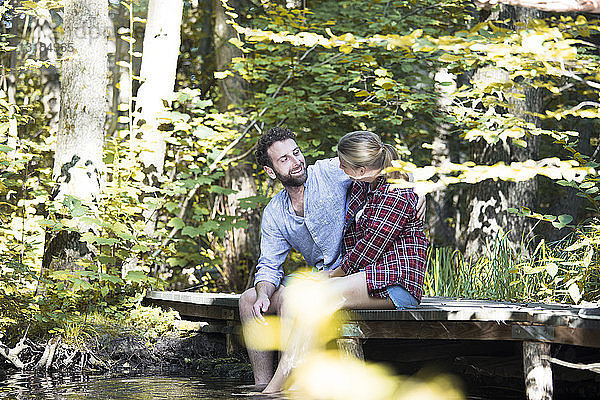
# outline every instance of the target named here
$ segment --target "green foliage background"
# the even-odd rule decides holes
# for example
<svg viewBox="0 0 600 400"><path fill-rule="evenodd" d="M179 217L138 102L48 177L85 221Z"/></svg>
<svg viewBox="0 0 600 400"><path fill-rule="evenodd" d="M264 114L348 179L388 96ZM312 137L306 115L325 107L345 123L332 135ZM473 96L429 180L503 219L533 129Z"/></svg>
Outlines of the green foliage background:
<svg viewBox="0 0 600 400"><path fill-rule="evenodd" d="M212 34L213 2L205 0L185 4L176 89L160 122L168 145L164 174L157 189L150 184L137 156L145 147L139 139L140 129L132 126L132 104L116 104L105 142L105 185L98 215L93 215L77 198L53 203L51 172L56 132L51 129L39 100L41 95L40 62L24 45L32 38L17 36L5 23L0 39L3 73L15 75L16 97L12 104L4 86L0 92L0 141L0 333L13 337L20 327L34 321L60 331L72 318L98 311L125 316L147 287L161 283L173 288L195 286L202 291L231 290L223 276L223 241L234 228L248 228L247 219L220 212L223 200L236 191L224 184L225 172L243 163L252 165L258 193L241 200L242 209L258 213L277 189L253 163L251 152L259 133L274 125L285 125L298 133L298 141L309 161L334 156L337 139L351 130L371 129L397 145L405 160L420 168L432 165L431 145L441 124L449 124L456 141L456 170L436 170L429 181L467 181L468 149L477 141L523 147L527 136L542 136L542 156L577 162L580 167L598 168L595 152L581 153L573 126L585 119L596 128L590 145L598 146L599 26L597 18L589 15L546 15L528 25L509 30L502 20L475 23L477 11L464 1L310 1L307 9L290 10L281 2L239 2L228 14L240 33L229 41L241 51L227 71L216 69ZM543 238L523 245L530 250L516 254L504 244L505 237L490 238L490 252L477 261L464 260L456 249L432 248L427 286L428 294L514 300L575 301L598 299L598 240L597 216L600 198L595 170L579 183L564 175L541 183L539 209L515 207L508 211L539 220L541 224L572 230L562 241L550 243ZM113 74L123 65L133 71L132 84L136 90L147 5L144 1L111 2L111 15L118 15L114 38L129 50L112 56ZM81 217L94 229L83 233L82 239L97 248L97 254L71 270L42 271L44 238L62 230L77 230ZM525 87L543 90L545 102L539 128L507 111L511 97L519 98ZM35 17L51 15L57 44L62 34L59 5L47 2L26 2L18 8L2 8L3 22L9 12ZM216 105L222 96L217 82L232 75L245 79L247 91L241 102L220 113ZM552 215L551 203L564 187L573 189L586 199L586 210L573 209L571 214ZM485 67L504 68L509 79L477 85L469 80L469 71ZM443 68L456 75L457 88L450 93L450 107L439 107L440 88L453 85L435 76ZM144 209L158 213L157 237L144 235ZM290 270L304 263L298 254L292 254L285 267ZM17 120L19 136L10 139L9 123ZM490 179L502 178L499 169L491 168ZM244 283L251 271L242 269ZM135 267L125 273L124 264Z"/></svg>

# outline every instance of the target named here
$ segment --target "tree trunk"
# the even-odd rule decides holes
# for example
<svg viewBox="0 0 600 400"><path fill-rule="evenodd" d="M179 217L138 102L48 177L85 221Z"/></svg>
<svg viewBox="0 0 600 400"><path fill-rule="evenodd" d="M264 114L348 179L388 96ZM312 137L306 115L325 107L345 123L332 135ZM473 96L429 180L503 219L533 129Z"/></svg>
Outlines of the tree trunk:
<svg viewBox="0 0 600 400"><path fill-rule="evenodd" d="M100 197L105 116L107 103L107 58L108 0L81 1L65 0L64 11L65 42L73 45L73 51L62 63L60 117L53 171L53 178L56 184L53 194L55 200L61 201L70 196L80 199L94 211ZM61 268L69 267L73 260L90 252L89 248L79 240L79 233L64 230L56 234L47 233L43 262L45 268ZM80 231L86 228L80 226Z"/></svg>
<svg viewBox="0 0 600 400"><path fill-rule="evenodd" d="M137 93L136 110L139 114L134 125L142 125L142 142L145 147L139 155L146 171L147 184L156 186L163 174L166 149L165 137L159 129L158 115L165 110L163 100L172 94L174 89L178 57L181 40L180 35L183 7L183 0L150 0L148 6L148 14L144 36L142 61L140 74L143 82ZM154 210L147 210L144 214L147 221L145 231L150 237L154 235L157 216Z"/></svg>
<svg viewBox="0 0 600 400"><path fill-rule="evenodd" d="M509 112L527 122L540 126L539 118L532 116L540 113L542 108L542 98L541 91L528 85L528 79L522 82L523 88L516 91L525 96L522 100L513 97L509 97L510 108ZM534 210L537 206L538 177L526 181L510 183L507 184L509 207L517 208L524 206ZM516 216L515 214L508 214L506 230L514 249L527 245L533 237L533 231L536 221L530 218ZM539 159L540 136L529 135L523 138L526 143L526 148L514 145L510 147L511 153L510 162L521 162L531 159ZM533 19L541 19L541 13L536 10L519 7L511 7L514 21L526 24ZM520 249L526 251L525 246Z"/></svg>
<svg viewBox="0 0 600 400"><path fill-rule="evenodd" d="M457 222L458 209L454 201L457 189L456 187L446 187L445 189L431 193L427 202L428 211L427 226L433 246L456 246L456 231L453 225ZM446 122L442 122L436 126L436 135L432 143L432 165L439 168L451 162L457 162L457 149L454 148L455 136L451 135L452 126ZM451 86L437 86L438 97L438 105L441 111L445 112L451 101L449 94L456 90L456 83L457 77L449 73L444 69L436 73L436 79L445 82L451 82Z"/></svg>
<svg viewBox="0 0 600 400"><path fill-rule="evenodd" d="M238 57L243 57L243 52L229 42L230 39L237 38L237 32L226 22L230 17L226 15L221 0L213 0L213 8L215 17L214 26L214 40L215 62L216 70L220 71L229 68L233 58ZM238 76L229 76L218 81L218 85L220 93L218 104L219 111L224 112L232 105L240 105L245 98L246 85L244 80ZM227 2L229 6L238 9L239 7L239 0Z"/></svg>
<svg viewBox="0 0 600 400"><path fill-rule="evenodd" d="M495 239L507 227L506 212L508 205L507 183L503 181L492 181L488 179L477 184L470 185L466 190L467 205L464 253L466 258L476 257L485 253L486 243ZM479 165L492 165L498 162L509 162L510 147L505 143L500 141L491 146L481 138L470 145L470 160ZM487 80L498 81L508 79L508 72L496 68L488 67L477 70L473 76L473 82L483 82Z"/></svg>
<svg viewBox="0 0 600 400"><path fill-rule="evenodd" d="M508 213L507 208L512 207L517 208L522 206L534 209L536 205L537 178L522 182L485 181L468 188L468 219L465 239L465 255L468 259L485 253L486 243L495 241L500 235L505 234L510 248L515 251L523 244L527 244L528 240L533 234L534 221ZM471 147L472 159L475 163L491 165L501 161L507 164L512 162L538 158L539 150L539 136L527 136L522 139L527 143L525 149L510 142L490 145L481 139ZM524 100L519 100L509 95L509 107L506 111L526 121L539 125L539 121L530 114L539 112L541 108L541 96L539 91L532 89L523 81L523 89L515 88L512 92L526 95ZM500 19L510 19L511 23L528 21L539 16L538 11L521 8L501 7ZM472 80L482 82L487 80L508 81L509 75L507 71L487 66L475 72Z"/></svg>
<svg viewBox="0 0 600 400"><path fill-rule="evenodd" d="M227 233L223 242L224 251L222 255L224 276L231 290L237 290L244 289L247 279L246 273L250 274L258 259L260 217L258 211L251 209L242 211L239 207L239 199L257 195L257 190L252 162L243 160L234 165L229 165L225 171L225 186L238 191L235 193L227 196L225 212L229 216L235 216L248 222L248 229L236 228ZM237 37L235 30L225 22L228 18L220 0L213 0L213 9L215 13L214 36L214 46L217 71L229 68L233 57L240 57L244 54L236 47L229 43L229 39ZM221 96L218 102L219 111L223 112L233 105L241 105L246 95L246 82L238 76L230 76L218 82ZM239 1L229 1L229 5L237 9L239 8Z"/></svg>
<svg viewBox="0 0 600 400"><path fill-rule="evenodd" d="M499 3L515 6L528 7L544 11L553 12L567 12L565 13L579 12L600 13L600 2L597 0L558 0L554 1L540 0L502 0L498 1L484 0L476 0L474 4L484 8L491 8L494 4Z"/></svg>
<svg viewBox="0 0 600 400"><path fill-rule="evenodd" d="M7 58L2 54L2 89L6 92L9 104L8 119L9 124L6 136L0 136L0 143L16 149L8 154L11 158L15 156L18 143L18 125L16 117L16 82L15 71L17 63L17 51L11 51ZM10 46L18 47L19 35L19 28L18 19L14 17L10 30L12 37L9 37Z"/></svg>
<svg viewBox="0 0 600 400"><path fill-rule="evenodd" d="M50 21L42 18L37 18L32 29L32 41L36 46L36 54L35 59L43 61L49 61L51 65L40 67L42 91L41 99L51 132L57 132L59 125L60 99L60 92L59 75L55 65L57 58L56 43L53 30ZM68 53L68 48L61 49L64 53Z"/></svg>

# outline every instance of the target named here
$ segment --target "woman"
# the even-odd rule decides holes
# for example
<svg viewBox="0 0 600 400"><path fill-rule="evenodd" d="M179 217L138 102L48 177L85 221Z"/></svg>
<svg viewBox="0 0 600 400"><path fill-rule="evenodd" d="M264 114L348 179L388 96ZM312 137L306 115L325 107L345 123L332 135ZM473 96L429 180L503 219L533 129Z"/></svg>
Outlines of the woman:
<svg viewBox="0 0 600 400"><path fill-rule="evenodd" d="M412 189L393 188L383 173L385 169L393 166L392 161L399 158L393 146L382 142L377 134L365 131L350 132L339 140L338 147L340 166L353 180L346 219L344 238L344 257L340 266L331 273L330 277L346 277L339 282L342 290L354 289L358 295L343 306L347 308L359 308L356 306L367 306L371 308L395 308L400 309L417 306L421 300L426 268L426 255L428 242L423 231L422 221L417 216L417 196ZM387 177L407 179L405 174L391 172Z"/></svg>
<svg viewBox="0 0 600 400"><path fill-rule="evenodd" d="M428 243L423 231L423 223L417 216L417 196L412 189L392 188L386 177L406 179L406 175L397 173L384 176L384 170L393 166L392 161L399 158L393 146L383 143L375 132L357 131L346 134L338 143L338 154L341 169L353 180L346 217L343 244L343 258L339 267L332 271L325 272L329 278L326 282L327 291L333 294L332 299L339 299L337 306L348 309L403 309L417 306L421 299L426 267L426 255ZM289 343L293 343L282 356L274 376L263 392L272 393L282 390L284 381L303 351L299 348L309 348L310 334L289 328L291 332ZM287 320L292 321L299 317L288 313ZM286 317L286 303L282 316Z"/></svg>

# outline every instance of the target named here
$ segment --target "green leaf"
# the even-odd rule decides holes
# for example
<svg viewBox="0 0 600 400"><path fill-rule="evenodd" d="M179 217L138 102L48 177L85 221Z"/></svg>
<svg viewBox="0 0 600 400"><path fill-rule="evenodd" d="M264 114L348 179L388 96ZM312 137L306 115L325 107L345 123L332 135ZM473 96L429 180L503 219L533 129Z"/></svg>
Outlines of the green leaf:
<svg viewBox="0 0 600 400"><path fill-rule="evenodd" d="M558 216L558 221L552 222L552 224L555 228L560 229L564 228L566 226L573 220L572 216L567 214L563 214L563 215Z"/></svg>
<svg viewBox="0 0 600 400"><path fill-rule="evenodd" d="M85 290L91 290L93 287L90 283L84 280L76 278L74 278L73 280L72 278L73 286L73 291L78 292L76 291Z"/></svg>
<svg viewBox="0 0 600 400"><path fill-rule="evenodd" d="M182 235L186 235L192 238L199 236L202 232L202 229L187 225L187 226L184 227L181 232Z"/></svg>
<svg viewBox="0 0 600 400"><path fill-rule="evenodd" d="M238 201L239 207L243 209L247 209L250 208L255 209L259 208L262 204L266 204L268 202L269 198L265 196L261 195L255 195L257 196L252 196L241 198Z"/></svg>
<svg viewBox="0 0 600 400"><path fill-rule="evenodd" d="M213 185L209 188L209 192L220 194L228 195L229 194L237 193L237 191L233 189L222 187L217 185Z"/></svg>
<svg viewBox="0 0 600 400"><path fill-rule="evenodd" d="M185 226L185 222L179 217L174 217L169 221L167 225L176 229L181 229Z"/></svg>
<svg viewBox="0 0 600 400"><path fill-rule="evenodd" d="M99 275L99 279L102 281L106 281L111 282L117 284L123 284L124 282L122 278L121 280L121 277L115 275L100 273Z"/></svg>
<svg viewBox="0 0 600 400"><path fill-rule="evenodd" d="M206 234L206 233L218 230L220 228L220 224L216 221L214 220L210 220L201 225L202 234Z"/></svg>
<svg viewBox="0 0 600 400"><path fill-rule="evenodd" d="M52 279L59 280L66 280L71 278L72 277L72 273L71 271L63 270L57 270L49 273L49 277Z"/></svg>
<svg viewBox="0 0 600 400"><path fill-rule="evenodd" d="M147 276L145 272L138 270L136 271L129 271L125 277L125 280L134 283L140 283L147 282L151 280L151 278Z"/></svg>
<svg viewBox="0 0 600 400"><path fill-rule="evenodd" d="M135 244L131 249L131 251L136 252L147 252L150 250L149 247L146 246L142 244Z"/></svg>

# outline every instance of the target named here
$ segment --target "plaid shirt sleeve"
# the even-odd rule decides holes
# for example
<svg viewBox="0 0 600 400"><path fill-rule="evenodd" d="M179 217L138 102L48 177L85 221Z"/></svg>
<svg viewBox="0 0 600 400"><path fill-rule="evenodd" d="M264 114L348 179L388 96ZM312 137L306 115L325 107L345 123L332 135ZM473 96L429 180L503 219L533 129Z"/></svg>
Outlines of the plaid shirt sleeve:
<svg viewBox="0 0 600 400"><path fill-rule="evenodd" d="M357 241L349 250L346 254L341 264L341 268L346 274L350 274L367 267L380 257L398 236L414 211L414 207L407 196L394 190L379 191L367 204L364 213L369 216L368 224L364 236Z"/></svg>

